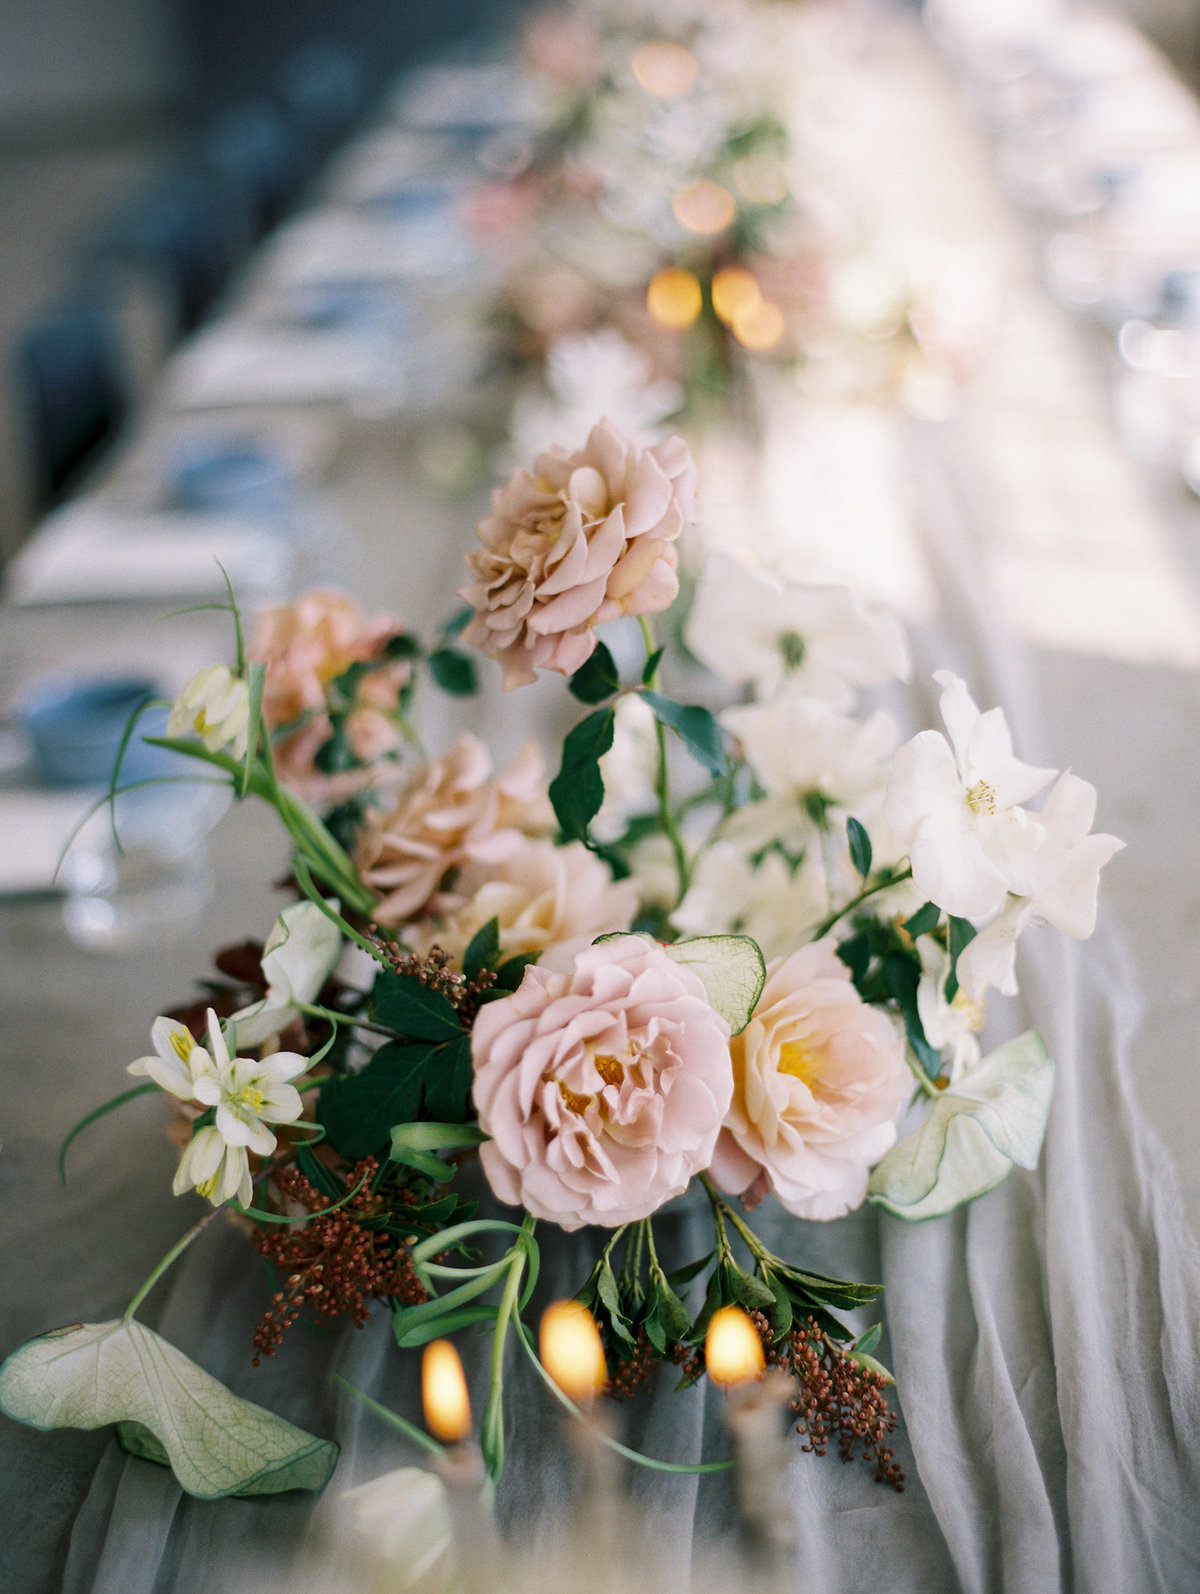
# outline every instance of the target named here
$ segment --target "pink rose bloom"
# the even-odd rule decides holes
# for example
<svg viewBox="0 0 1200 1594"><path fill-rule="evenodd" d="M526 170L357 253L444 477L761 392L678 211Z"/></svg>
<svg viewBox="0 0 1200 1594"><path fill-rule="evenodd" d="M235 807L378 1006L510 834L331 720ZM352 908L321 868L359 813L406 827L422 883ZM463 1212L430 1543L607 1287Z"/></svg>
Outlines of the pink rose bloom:
<svg viewBox="0 0 1200 1594"><path fill-rule="evenodd" d="M869 1169L895 1143L895 1119L912 1085L900 1032L885 1013L863 1002L831 943L825 939L769 964L766 984L747 1028L730 1042L735 1083L733 1101L712 1167L713 1177L726 1189L739 1194L763 1178L789 1212L808 1219L832 1219L860 1205L865 1196Z"/></svg>
<svg viewBox="0 0 1200 1594"><path fill-rule="evenodd" d="M693 1175L707 1168L731 1097L728 1026L709 1004L699 978L655 944L632 935L591 947L577 957L570 974L529 967L516 993L482 1007L473 1029L474 1099L482 1128L491 1138L479 1148L485 1175L498 1198L570 1231L589 1223L612 1227L645 1217L685 1189Z"/></svg>
<svg viewBox="0 0 1200 1594"><path fill-rule="evenodd" d="M559 847L546 839L526 841L498 865L467 864L456 879L448 910L406 932L406 942L421 954L435 944L459 960L475 933L493 918L498 920L501 954L505 958L524 953L541 953L540 967L562 971L569 970L575 957L600 935L628 929L638 909L639 889L635 880L614 881L608 867L579 841Z"/></svg>
<svg viewBox="0 0 1200 1594"><path fill-rule="evenodd" d="M373 816L360 838L355 861L364 884L382 896L374 912L378 923L396 927L417 916L434 895L449 869L471 862L498 864L522 846L529 834L548 831L554 824L540 752L530 743L505 773L493 778L489 751L478 738L464 733L444 757L422 766L407 780L389 814Z"/></svg>
<svg viewBox="0 0 1200 1594"><path fill-rule="evenodd" d="M570 675L591 655L596 643L592 626L620 616L661 612L678 592L676 538L694 514L695 467L686 444L678 437L644 450L605 420L593 428L583 449L570 454L558 448L540 455L533 472L518 471L506 486L493 492L491 514L477 530L485 549L467 556L476 581L460 592L476 611L463 638L501 662L505 689L535 681L539 667Z"/></svg>

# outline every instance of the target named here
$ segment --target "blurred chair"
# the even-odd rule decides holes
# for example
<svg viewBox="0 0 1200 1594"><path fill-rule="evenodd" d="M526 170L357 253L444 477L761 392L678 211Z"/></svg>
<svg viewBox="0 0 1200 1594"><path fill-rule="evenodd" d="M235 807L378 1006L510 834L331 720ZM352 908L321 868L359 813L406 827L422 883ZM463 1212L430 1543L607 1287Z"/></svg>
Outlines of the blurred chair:
<svg viewBox="0 0 1200 1594"><path fill-rule="evenodd" d="M295 139L290 135L281 110L265 101L247 104L222 114L212 123L202 140L202 160L219 184L230 190L238 189L250 218L251 231L255 242L280 221L292 207L305 180L304 159Z"/></svg>
<svg viewBox="0 0 1200 1594"><path fill-rule="evenodd" d="M278 92L289 125L303 148L310 176L342 139L347 136L366 107L367 87L361 64L352 52L331 43L307 45L286 58L279 75Z"/></svg>
<svg viewBox="0 0 1200 1594"><path fill-rule="evenodd" d="M163 298L174 337L189 333L199 324L253 244L255 227L249 197L239 185L220 181L215 173L190 164L165 175L130 212L116 222L97 241L94 248L107 265L130 269L149 278Z"/></svg>
<svg viewBox="0 0 1200 1594"><path fill-rule="evenodd" d="M117 434L128 410L128 393L115 316L107 304L80 299L63 305L29 328L14 347L12 363L15 406L27 463L27 472L34 513L41 513L57 502Z"/></svg>

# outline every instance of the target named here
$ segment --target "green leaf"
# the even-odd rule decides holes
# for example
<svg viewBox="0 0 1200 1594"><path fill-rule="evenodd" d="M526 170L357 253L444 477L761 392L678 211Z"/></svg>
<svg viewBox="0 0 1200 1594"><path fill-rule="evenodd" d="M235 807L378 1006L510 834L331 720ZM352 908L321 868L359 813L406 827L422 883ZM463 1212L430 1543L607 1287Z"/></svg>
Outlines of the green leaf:
<svg viewBox="0 0 1200 1594"><path fill-rule="evenodd" d="M603 702L620 689L619 674L611 652L604 642L597 640L595 649L586 661L569 679L568 685L571 692L580 701L591 704Z"/></svg>
<svg viewBox="0 0 1200 1594"><path fill-rule="evenodd" d="M684 939L663 948L672 960L692 970L703 983L711 1005L729 1023L732 1035L739 1034L748 1024L765 983L767 966L758 944L747 935L722 935Z"/></svg>
<svg viewBox="0 0 1200 1594"><path fill-rule="evenodd" d="M339 1446L308 1434L257 1405L241 1399L154 1332L132 1319L67 1327L32 1340L11 1354L0 1369L0 1407L8 1416L41 1429L68 1427L91 1429L119 1422L124 1428L123 1439L135 1453L169 1465L184 1491L204 1499L323 1488L336 1463Z"/></svg>
<svg viewBox="0 0 1200 1594"><path fill-rule="evenodd" d="M499 919L493 916L472 937L463 955L463 974L469 982L475 981L483 970L497 968L500 955Z"/></svg>
<svg viewBox="0 0 1200 1594"><path fill-rule="evenodd" d="M873 852L871 841L867 831L857 819L852 816L847 819L847 835L851 860L856 870L865 882L871 871Z"/></svg>
<svg viewBox="0 0 1200 1594"><path fill-rule="evenodd" d="M474 661L459 649L443 646L430 654L428 660L431 675L438 686L448 694L459 696L474 695L478 689L477 673Z"/></svg>
<svg viewBox="0 0 1200 1594"><path fill-rule="evenodd" d="M460 635L469 623L475 612L471 605L463 605L445 622L442 628L443 637L450 638Z"/></svg>
<svg viewBox="0 0 1200 1594"><path fill-rule="evenodd" d="M875 1349L879 1342L882 1334L882 1323L876 1323L855 1341L854 1346L855 1351L864 1354L869 1354Z"/></svg>
<svg viewBox="0 0 1200 1594"><path fill-rule="evenodd" d="M871 958L870 936L865 932L860 932L837 944L836 953L838 957L850 971L855 986L860 988L867 976Z"/></svg>
<svg viewBox="0 0 1200 1594"><path fill-rule="evenodd" d="M665 651L664 647L659 647L649 654L642 672L642 683L648 687L652 685Z"/></svg>
<svg viewBox="0 0 1200 1594"><path fill-rule="evenodd" d="M727 1298L724 1282L724 1270L719 1266L709 1278L704 1301L699 1314L692 1324L687 1337L687 1343L696 1344L704 1340L711 1318L722 1305L727 1304Z"/></svg>
<svg viewBox="0 0 1200 1594"><path fill-rule="evenodd" d="M331 1075L320 1091L318 1116L333 1147L352 1161L369 1155L388 1142L393 1126L412 1121L418 1116L426 1073L436 1048L426 1043L407 1044L389 1043L380 1048L360 1072L349 1076Z"/></svg>
<svg viewBox="0 0 1200 1594"><path fill-rule="evenodd" d="M641 694L660 723L675 731L695 759L714 777L726 776L729 768L720 727L710 711L702 707L681 704L656 692L647 690Z"/></svg>
<svg viewBox="0 0 1200 1594"><path fill-rule="evenodd" d="M904 1021L909 1044L928 1077L935 1078L942 1070L942 1060L939 1052L931 1046L925 1035L917 998L921 969L915 953L889 953L883 960L882 969L885 987L899 1007Z"/></svg>
<svg viewBox="0 0 1200 1594"><path fill-rule="evenodd" d="M266 668L265 662L249 663L247 675L249 694L249 707L246 752L238 780L237 795L243 799L248 791L258 749L262 725L262 707Z"/></svg>
<svg viewBox="0 0 1200 1594"><path fill-rule="evenodd" d="M452 1123L464 1121L468 1113L469 1096L473 1073L470 1036L460 1031L459 1035L431 1059L425 1090L425 1104L429 1113L439 1121Z"/></svg>
<svg viewBox="0 0 1200 1594"><path fill-rule="evenodd" d="M378 1022L408 1038L433 1042L445 1042L461 1034L462 1030L456 1010L443 994L423 984L414 976L398 974L390 970L381 970L376 977L372 993L372 1011Z"/></svg>
<svg viewBox="0 0 1200 1594"><path fill-rule="evenodd" d="M682 1341L690 1328L690 1314L683 1302L671 1287L666 1276L658 1265L652 1265L650 1273L651 1292L656 1315L669 1339L675 1341Z"/></svg>
<svg viewBox="0 0 1200 1594"><path fill-rule="evenodd" d="M1036 1166L1052 1094L1055 1068L1039 1035L1030 1030L990 1054L955 1086L936 1097L922 1126L895 1146L874 1169L868 1187L868 1199L900 1217L916 1220L939 1216L983 1195L1003 1181L1014 1165L1030 1168Z"/></svg>
<svg viewBox="0 0 1200 1594"><path fill-rule="evenodd" d="M537 963L541 955L540 951L514 955L503 963L497 970L496 989L503 992L514 991L520 986L527 968Z"/></svg>
<svg viewBox="0 0 1200 1594"><path fill-rule="evenodd" d="M950 969L945 988L945 999L952 1003L958 991L957 965L960 954L975 937L977 933L974 925L968 920L951 916L948 922L948 945L950 960Z"/></svg>
<svg viewBox="0 0 1200 1594"><path fill-rule="evenodd" d="M733 1264L726 1264L726 1281L728 1294L748 1311L758 1311L769 1314L776 1310L776 1300L774 1292L769 1286L747 1271Z"/></svg>
<svg viewBox="0 0 1200 1594"><path fill-rule="evenodd" d="M498 1308L494 1305L476 1303L456 1309L428 1322L407 1328L394 1325L395 1335L399 1349L415 1348L428 1343L434 1339L448 1336L464 1328L485 1322L495 1322Z"/></svg>
<svg viewBox="0 0 1200 1594"><path fill-rule="evenodd" d="M549 788L549 795L563 835L569 840L586 840L588 826L602 806L604 795L603 781L599 767L599 759L612 747L615 714L610 706L590 714L570 731L565 739L560 770Z"/></svg>
<svg viewBox="0 0 1200 1594"><path fill-rule="evenodd" d="M903 924L903 929L914 939L934 929L940 921L941 911L934 902L927 902Z"/></svg>
<svg viewBox="0 0 1200 1594"><path fill-rule="evenodd" d="M894 1376L888 1368L872 1356L862 1351L855 1345L845 1352L847 1359L861 1367L865 1370L879 1375L885 1384L892 1385L896 1382Z"/></svg>
<svg viewBox="0 0 1200 1594"><path fill-rule="evenodd" d="M607 1311L614 1333L631 1346L635 1345L635 1338L625 1312L614 1273L606 1256L596 1274L596 1294Z"/></svg>
<svg viewBox="0 0 1200 1594"><path fill-rule="evenodd" d="M711 1261L714 1253L711 1251L704 1256L665 1275L667 1283L672 1286L680 1288L692 1281Z"/></svg>
<svg viewBox="0 0 1200 1594"><path fill-rule="evenodd" d="M784 1282L771 1274L768 1281L774 1300L774 1307L767 1313L775 1340L780 1340L790 1331L794 1316L791 1296Z"/></svg>

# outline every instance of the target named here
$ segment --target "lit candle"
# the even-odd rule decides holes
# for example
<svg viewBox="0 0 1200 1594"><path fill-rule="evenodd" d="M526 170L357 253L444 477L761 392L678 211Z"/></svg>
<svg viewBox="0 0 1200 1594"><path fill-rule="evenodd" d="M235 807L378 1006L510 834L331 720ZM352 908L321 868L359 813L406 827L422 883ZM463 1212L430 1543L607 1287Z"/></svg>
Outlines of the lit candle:
<svg viewBox="0 0 1200 1594"><path fill-rule="evenodd" d="M461 1362L453 1344L443 1339L427 1344L422 1361L422 1399L427 1428L447 1447L432 1465L445 1487L461 1584L468 1594L495 1587L500 1546L490 1515L484 1504L485 1471L479 1447L472 1441L469 1397Z"/></svg>
<svg viewBox="0 0 1200 1594"><path fill-rule="evenodd" d="M726 1420L734 1446L740 1536L746 1558L761 1575L783 1581L784 1570L796 1538L785 1484L788 1455L780 1414L794 1393L794 1380L779 1368L766 1373L762 1341L746 1313L736 1306L726 1306L713 1315L704 1341L707 1375L727 1392Z"/></svg>
<svg viewBox="0 0 1200 1594"><path fill-rule="evenodd" d="M681 268L665 268L652 277L647 290L647 308L652 318L662 326L671 330L684 330L700 316L703 302L701 284L693 273Z"/></svg>
<svg viewBox="0 0 1200 1594"><path fill-rule="evenodd" d="M627 1538L617 1456L608 1441L611 1436L610 1424L595 1406L609 1379L598 1327L590 1313L576 1300L561 1300L548 1307L540 1322L539 1345L542 1362L553 1381L583 1412L583 1420L569 1422L566 1432L584 1479L577 1512L576 1540L589 1557L589 1582L592 1587L609 1583L616 1586Z"/></svg>

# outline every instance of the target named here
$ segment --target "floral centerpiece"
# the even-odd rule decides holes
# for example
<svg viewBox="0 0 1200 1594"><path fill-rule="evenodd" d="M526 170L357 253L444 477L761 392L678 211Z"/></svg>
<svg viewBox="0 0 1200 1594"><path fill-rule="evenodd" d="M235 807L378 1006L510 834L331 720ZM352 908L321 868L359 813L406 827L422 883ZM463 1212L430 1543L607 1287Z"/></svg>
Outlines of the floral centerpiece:
<svg viewBox="0 0 1200 1594"><path fill-rule="evenodd" d="M174 1192L196 1189L211 1205L115 1322L63 1329L22 1346L0 1370L0 1406L37 1426L115 1424L127 1449L172 1466L183 1487L205 1496L321 1485L337 1449L232 1394L137 1321L136 1308L161 1273L218 1211L232 1212L280 1281L250 1344L269 1357L301 1313L362 1323L375 1306L390 1312L401 1351L467 1328L493 1335L493 1377L481 1444L493 1477L503 1466L503 1369L508 1341L536 1359L522 1316L545 1233L589 1228L595 1260L577 1290L602 1332L613 1392L630 1393L660 1360L703 1378L705 1329L717 1309L735 1302L751 1313L770 1359L796 1374L795 1410L812 1446L862 1444L880 1477L896 1483L876 1326L861 1334L844 1320L878 1295L873 1284L829 1278L763 1244L750 1214L768 1194L801 1219L834 1220L868 1200L907 1220L938 1218L1037 1160L1054 1067L1032 1032L983 1057L980 1038L989 992L1013 993L1017 937L1040 922L1081 938L1094 928L1099 870L1121 843L1092 829L1096 793L1083 779L1016 759L1001 709L978 710L961 679L939 672L943 722L905 742L885 712L854 712L858 693L909 671L900 627L843 589L789 584L724 556L709 566L673 643L657 641L652 622L677 604L679 543L694 514L695 469L679 438L645 449L602 421L578 451L551 450L493 494L458 614L430 645L338 594L317 593L260 617L247 645L231 593L237 665L208 667L179 693L160 744L192 758L243 796L271 803L290 841L293 896L264 943L225 951L204 1002L154 1020L150 1053L128 1065L140 1082L97 1112L147 1090L164 1092L182 1149ZM413 721L422 680L462 695L477 689L471 646L498 663L508 690L556 672L585 712L566 737L553 780L533 745L501 771L473 734L427 757ZM656 1241L655 1216L691 1188L712 1213L712 1249L667 1270ZM476 1165L500 1210L478 1216ZM737 697L717 713L693 697Z"/></svg>

